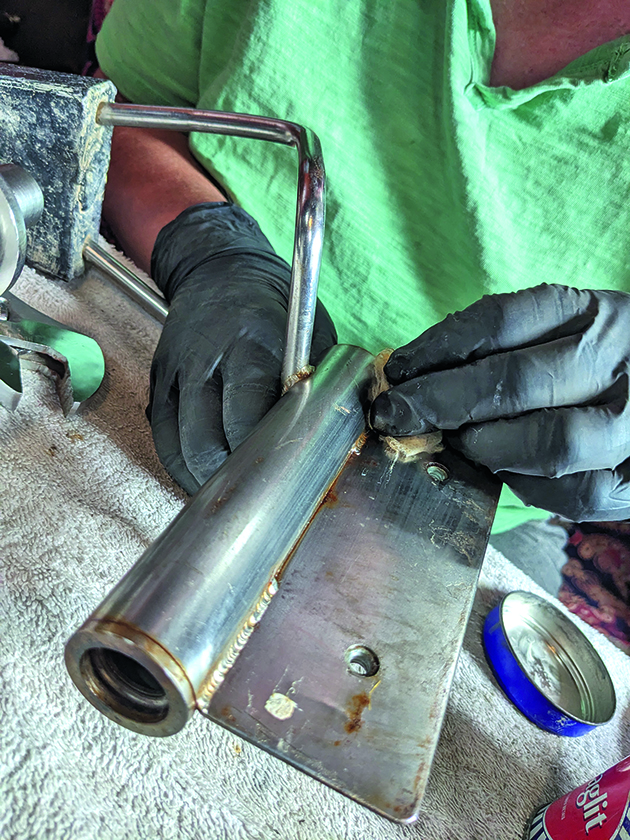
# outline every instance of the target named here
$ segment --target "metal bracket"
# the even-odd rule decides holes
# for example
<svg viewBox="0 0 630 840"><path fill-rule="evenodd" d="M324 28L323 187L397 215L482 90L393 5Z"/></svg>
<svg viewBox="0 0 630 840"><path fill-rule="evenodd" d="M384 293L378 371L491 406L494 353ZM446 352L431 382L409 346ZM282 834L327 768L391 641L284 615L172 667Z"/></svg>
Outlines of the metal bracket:
<svg viewBox="0 0 630 840"><path fill-rule="evenodd" d="M329 491L292 556L275 595L240 654L209 701L197 704L206 717L383 815L398 822L413 822L417 817L443 721L450 688L472 604L499 493L499 481L448 449L410 462L397 461L372 434L357 455L351 459Z"/></svg>

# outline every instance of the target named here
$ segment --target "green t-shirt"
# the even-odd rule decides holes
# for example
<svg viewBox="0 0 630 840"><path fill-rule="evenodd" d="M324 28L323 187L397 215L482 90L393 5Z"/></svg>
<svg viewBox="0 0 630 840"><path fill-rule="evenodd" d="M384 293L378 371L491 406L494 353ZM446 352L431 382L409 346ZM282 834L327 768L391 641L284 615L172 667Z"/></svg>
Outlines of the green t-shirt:
<svg viewBox="0 0 630 840"><path fill-rule="evenodd" d="M341 342L357 344L373 351L405 344L448 313L463 308L486 293L517 290L544 282L630 291L630 224L626 211L630 190L630 36L593 50L545 82L520 91L488 87L495 37L489 0L400 0L391 3L339 0L241 0L116 0L96 43L101 68L131 101L243 112L288 119L311 127L321 138L327 176L327 216L319 295L334 319ZM259 141L191 134L191 147L196 157L227 186L287 260L291 260L297 164L292 149ZM503 496L495 531L548 514L523 506L511 493Z"/></svg>

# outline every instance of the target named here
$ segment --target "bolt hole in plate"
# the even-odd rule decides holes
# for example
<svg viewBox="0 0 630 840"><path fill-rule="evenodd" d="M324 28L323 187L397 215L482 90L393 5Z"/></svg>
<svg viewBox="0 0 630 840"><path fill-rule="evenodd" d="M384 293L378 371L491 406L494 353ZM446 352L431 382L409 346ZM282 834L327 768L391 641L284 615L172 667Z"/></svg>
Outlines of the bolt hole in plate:
<svg viewBox="0 0 630 840"><path fill-rule="evenodd" d="M434 483L442 483L448 480L449 476L449 470L441 463L432 461L427 463L425 468L428 475Z"/></svg>
<svg viewBox="0 0 630 840"><path fill-rule="evenodd" d="M616 702L614 687L605 665L587 638L574 623L550 602L529 592L512 592L488 615L484 628L484 645L488 659L502 689L521 712L538 726L559 735L576 736L581 735L610 720L614 714Z"/></svg>
<svg viewBox="0 0 630 840"><path fill-rule="evenodd" d="M378 658L375 653L368 648L362 645L355 645L348 648L345 653L345 659L348 670L353 675L361 677L372 677L376 675L379 669L380 665Z"/></svg>

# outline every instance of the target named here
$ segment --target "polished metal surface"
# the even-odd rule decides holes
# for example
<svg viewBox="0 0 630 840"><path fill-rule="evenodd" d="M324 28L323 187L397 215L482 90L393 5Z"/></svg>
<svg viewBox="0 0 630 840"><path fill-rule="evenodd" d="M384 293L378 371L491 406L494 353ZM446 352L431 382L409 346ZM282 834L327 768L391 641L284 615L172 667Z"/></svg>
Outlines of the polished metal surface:
<svg viewBox="0 0 630 840"><path fill-rule="evenodd" d="M472 603L500 488L496 478L447 450L406 463L392 459L377 439L370 435L358 455L352 457L329 492L292 557L277 592L258 627L204 711L209 718L391 819L409 822L416 817L439 736L450 687ZM448 478L436 484L429 474L430 465L440 463Z"/></svg>
<svg viewBox="0 0 630 840"><path fill-rule="evenodd" d="M118 260L113 257L94 240L87 240L83 253L85 260L106 273L108 277L115 281L128 295L159 322L164 323L168 312L168 305L162 296L155 292L134 273L127 268Z"/></svg>
<svg viewBox="0 0 630 840"><path fill-rule="evenodd" d="M548 601L529 592L512 592L504 599L501 610L501 619L506 637L519 664L532 683L560 710L585 723L600 724L609 721L615 710L615 692L608 670L589 641L576 625Z"/></svg>
<svg viewBox="0 0 630 840"><path fill-rule="evenodd" d="M4 183L3 189L7 188L12 192L23 218L26 228L30 227L38 222L43 210L43 194L37 182L33 176L19 165L13 164L0 164L0 175Z"/></svg>
<svg viewBox="0 0 630 840"><path fill-rule="evenodd" d="M294 147L298 153L298 188L289 313L282 376L283 384L308 367L317 295L317 288L323 238L325 209L325 172L319 139L311 130L291 122L249 115L166 107L104 103L99 111L98 121L101 125L114 126L118 125L175 130L186 132L196 131L264 140Z"/></svg>
<svg viewBox="0 0 630 840"><path fill-rule="evenodd" d="M252 434L241 444L70 640L66 650L66 664L75 683L88 699L104 713L133 730L153 735L168 735L181 729L195 705L206 706L277 590L277 578L331 484L365 429L365 393L373 375L373 356L356 347L335 346L310 378L296 384L267 414ZM146 686L161 687L156 696Z"/></svg>
<svg viewBox="0 0 630 840"><path fill-rule="evenodd" d="M13 412L17 407L23 392L19 358L17 351L0 340L0 404L6 409Z"/></svg>
<svg viewBox="0 0 630 840"><path fill-rule="evenodd" d="M105 373L105 364L103 354L97 342L90 337L70 329L29 306L8 291L0 301L0 404L10 410L15 410L22 394L20 366L43 370L54 379L61 407L66 415L75 411L93 395L101 384Z"/></svg>
<svg viewBox="0 0 630 840"><path fill-rule="evenodd" d="M27 241L26 228L39 220L43 207L43 195L35 179L21 167L14 164L1 164L0 169L0 405L9 410L15 410L22 395L22 383L19 357L44 360L52 358L42 353L46 348L24 336L9 300L8 290L16 281L24 266Z"/></svg>
<svg viewBox="0 0 630 840"><path fill-rule="evenodd" d="M26 228L39 220L43 209L43 195L39 186L33 177L21 167L14 164L0 164L0 296L9 289L17 279L24 265L26 246Z"/></svg>

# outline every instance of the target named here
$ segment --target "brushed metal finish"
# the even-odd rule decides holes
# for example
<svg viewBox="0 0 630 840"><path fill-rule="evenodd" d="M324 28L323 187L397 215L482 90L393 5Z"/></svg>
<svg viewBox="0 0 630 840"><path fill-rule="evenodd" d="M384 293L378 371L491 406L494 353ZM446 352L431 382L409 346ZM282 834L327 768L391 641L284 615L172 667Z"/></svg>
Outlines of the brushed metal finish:
<svg viewBox="0 0 630 840"><path fill-rule="evenodd" d="M169 310L165 300L118 260L113 257L94 240L88 240L83 251L84 259L105 273L121 287L127 294L160 323L164 323Z"/></svg>
<svg viewBox="0 0 630 840"><path fill-rule="evenodd" d="M127 126L202 132L264 140L294 147L298 153L298 180L296 218L288 321L282 371L282 381L287 384L308 367L317 296L317 288L322 249L325 215L325 173L320 141L313 131L292 122L250 115L167 107L103 103L98 114L98 124L109 126L123 125Z"/></svg>
<svg viewBox="0 0 630 840"><path fill-rule="evenodd" d="M297 548L264 617L207 708L207 717L389 818L406 823L414 820L426 785L499 494L498 480L451 451L422 456L415 462L394 461L375 437L370 436L358 455L351 458L330 491ZM427 472L436 462L444 466L449 478L436 484ZM361 656L359 669L356 656L367 650L374 658Z"/></svg>
<svg viewBox="0 0 630 840"><path fill-rule="evenodd" d="M135 731L164 736L179 730L191 712L193 696L199 705L208 701L275 591L275 580L365 428L365 392L373 374L373 356L360 348L335 346L310 378L296 384L271 410L116 587L67 644L66 661L71 676L84 695L102 711ZM124 685L116 689L121 696L113 697L106 684L109 678L90 652L99 647L113 650L136 661L150 676L139 670L133 691L154 679L169 697L168 714L162 715L162 698L149 698L138 712L131 700L125 713ZM108 663L124 677L124 662L113 655Z"/></svg>

